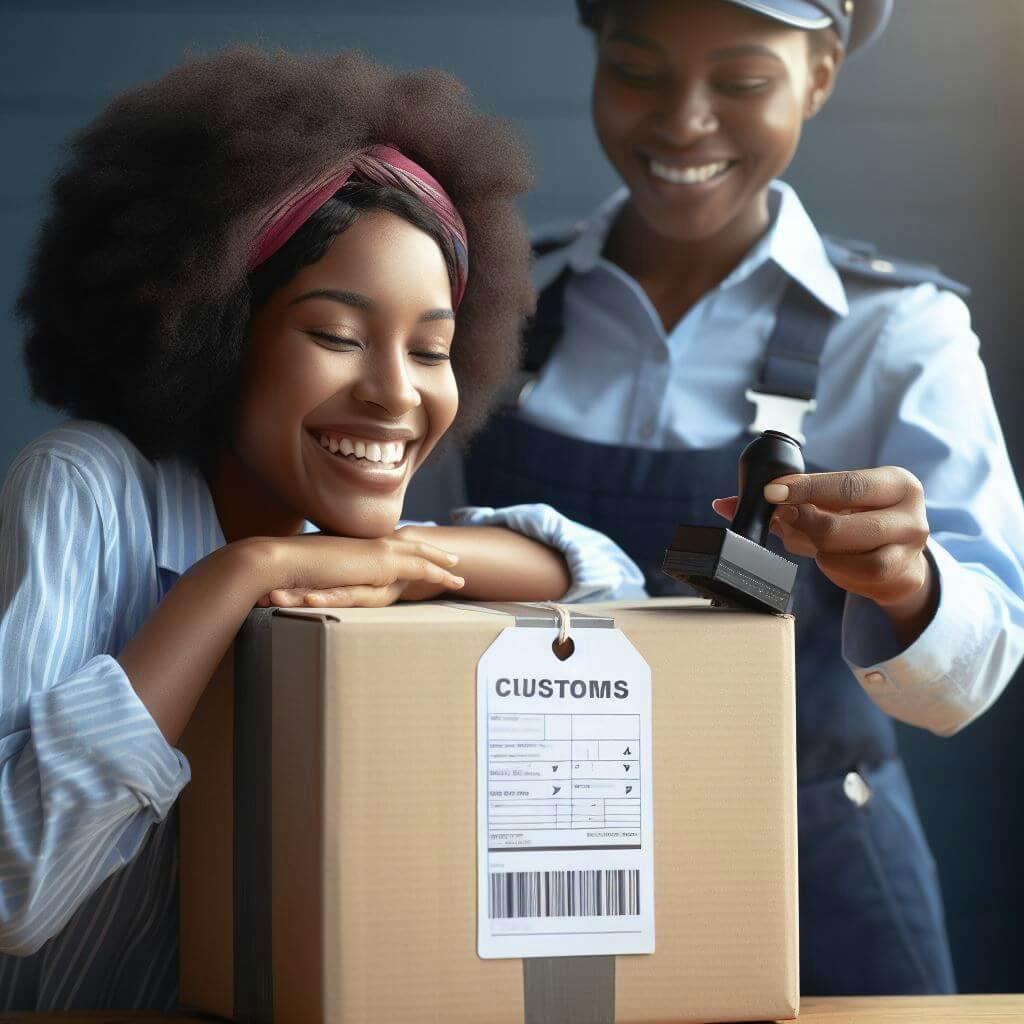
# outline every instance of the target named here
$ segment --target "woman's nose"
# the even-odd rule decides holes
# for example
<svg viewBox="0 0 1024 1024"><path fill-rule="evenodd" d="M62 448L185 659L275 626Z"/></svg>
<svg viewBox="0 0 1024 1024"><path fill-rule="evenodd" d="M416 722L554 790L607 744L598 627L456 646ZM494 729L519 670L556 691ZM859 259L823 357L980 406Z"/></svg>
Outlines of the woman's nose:
<svg viewBox="0 0 1024 1024"><path fill-rule="evenodd" d="M681 148L693 144L719 130L719 120L714 108L713 99L702 84L683 82L666 91L658 112L658 119L665 141Z"/></svg>
<svg viewBox="0 0 1024 1024"><path fill-rule="evenodd" d="M364 370L352 391L357 400L379 407L392 417L399 417L421 404L421 396L410 377L407 356L404 346L394 347L386 351L375 351L363 362Z"/></svg>

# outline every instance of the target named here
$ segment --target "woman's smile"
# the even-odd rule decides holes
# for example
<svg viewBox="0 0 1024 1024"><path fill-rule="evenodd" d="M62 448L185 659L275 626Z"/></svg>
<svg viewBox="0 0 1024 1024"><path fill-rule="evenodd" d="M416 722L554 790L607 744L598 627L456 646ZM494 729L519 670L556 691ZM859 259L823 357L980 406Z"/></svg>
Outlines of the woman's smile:
<svg viewBox="0 0 1024 1024"><path fill-rule="evenodd" d="M338 473L345 487L355 486L382 493L390 493L406 483L415 447L415 442L376 440L370 437L353 433L310 429L306 431L306 439L318 448L326 464L330 464L330 472Z"/></svg>
<svg viewBox="0 0 1024 1024"><path fill-rule="evenodd" d="M252 318L247 376L236 435L236 451L248 470L284 506L328 532L351 536L384 536L396 529L409 479L453 421L459 401L449 356L454 332L451 286L443 255L432 237L406 221L387 212L367 212L335 239L320 260L305 267Z"/></svg>

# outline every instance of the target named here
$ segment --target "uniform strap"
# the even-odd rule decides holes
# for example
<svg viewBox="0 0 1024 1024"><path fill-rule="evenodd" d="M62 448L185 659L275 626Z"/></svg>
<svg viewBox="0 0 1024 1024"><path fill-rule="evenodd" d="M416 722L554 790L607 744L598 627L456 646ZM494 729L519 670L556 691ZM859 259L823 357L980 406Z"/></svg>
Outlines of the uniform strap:
<svg viewBox="0 0 1024 1024"><path fill-rule="evenodd" d="M524 334L524 357L521 363L521 369L526 376L535 376L541 371L563 331L564 325L563 311L565 288L571 273L567 266L541 290L534 313L527 322ZM572 244L580 235L585 228L586 222L578 221L573 223L552 228L548 227L531 234L530 241L533 258L539 260Z"/></svg>
<svg viewBox="0 0 1024 1024"><path fill-rule="evenodd" d="M775 326L766 346L764 357L755 387L746 391L745 396L755 406L755 415L747 431L756 436L766 430L780 430L804 444L803 421L806 415L814 410L821 356L837 315L797 282L789 281L777 311Z"/></svg>
<svg viewBox="0 0 1024 1024"><path fill-rule="evenodd" d="M768 341L755 390L761 393L811 401L816 396L820 359L828 336L837 318L836 314L795 281L790 281L779 306L774 329Z"/></svg>
<svg viewBox="0 0 1024 1024"><path fill-rule="evenodd" d="M513 412L520 406L536 382L553 349L563 333L563 315L564 293L570 272L566 268L541 292L534 312L525 325L522 355L519 368L498 394L498 408Z"/></svg>
<svg viewBox="0 0 1024 1024"><path fill-rule="evenodd" d="M809 401L815 398L821 355L828 336L838 316L794 280L787 287L778 310L775 329L769 339L755 391L759 393ZM852 277L891 287L906 287L929 282L964 296L971 292L967 286L946 276L934 265L893 260L879 255L876 248L866 243L824 239L827 257L844 278Z"/></svg>
<svg viewBox="0 0 1024 1024"><path fill-rule="evenodd" d="M525 334L525 352L521 367L529 373L535 374L541 371L562 333L564 326L563 310L565 289L569 278L569 271L567 267L540 293L534 314L527 323Z"/></svg>

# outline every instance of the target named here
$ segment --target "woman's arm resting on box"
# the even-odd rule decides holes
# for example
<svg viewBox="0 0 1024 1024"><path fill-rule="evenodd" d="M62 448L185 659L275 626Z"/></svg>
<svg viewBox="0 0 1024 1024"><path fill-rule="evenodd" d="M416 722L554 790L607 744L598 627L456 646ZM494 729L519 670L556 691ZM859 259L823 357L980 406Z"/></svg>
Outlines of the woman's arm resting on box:
<svg viewBox="0 0 1024 1024"><path fill-rule="evenodd" d="M626 553L606 536L565 517L546 504L529 504L502 508L472 507L457 509L451 514L456 527L439 527L432 524L405 524L393 536L431 542L459 556L457 570L465 579L465 587L458 594L465 599L522 601L553 600L567 602L626 599L645 596L642 573ZM444 589L428 583L403 584L383 587L367 586L340 587L319 594L308 590L278 593L260 603L291 606L300 605L327 607L334 605L384 606L398 600L424 600L439 596Z"/></svg>
<svg viewBox="0 0 1024 1024"><path fill-rule="evenodd" d="M466 584L457 593L463 599L500 601L505 600L532 601L555 600L564 595L572 581L565 559L558 550L504 527L437 527L432 525L410 524L401 527L393 535L395 540L436 545L457 556L456 569ZM399 600L412 601L428 600L452 592L452 588L437 582L400 580L380 586L361 584L320 590L309 588L276 591L257 602L262 606L295 607L384 607Z"/></svg>
<svg viewBox="0 0 1024 1024"><path fill-rule="evenodd" d="M565 575L540 575L541 561L530 565L530 571L538 574L529 580L520 577L515 580L520 589L513 588L511 577L507 588L493 569L474 584L468 566L464 566L468 590L472 585L474 598L488 600L553 600L571 602L624 599L645 596L643 576L639 568L619 546L603 534L568 518L547 504L525 504L501 508L469 507L453 510L452 519L458 525L452 528L428 528L443 531L443 546L459 553L462 532L470 539L478 530L485 539L491 531L510 532L547 550L550 565L557 564ZM539 587L524 593L526 584ZM509 546L510 553L526 549ZM542 584L543 595L535 596ZM526 566L512 570L520 574ZM475 545L475 538L466 542Z"/></svg>
<svg viewBox="0 0 1024 1024"><path fill-rule="evenodd" d="M131 523L105 521L96 498L76 466L57 456L32 456L13 466L0 499L0 722L0 952L29 955L61 930L74 911L109 876L135 856L152 824L164 818L190 776L187 761L173 746L206 684L253 604L272 587L359 581L422 580L459 587L448 554L428 545L401 540L355 541L319 537L243 542L219 549L192 567L147 616L143 605L154 598L131 570L128 548ZM112 640L136 615L143 623L118 653Z"/></svg>
<svg viewBox="0 0 1024 1024"><path fill-rule="evenodd" d="M556 549L505 527L460 527L404 526L397 532L399 536L430 541L459 555L458 570L467 583L459 593L459 598L495 601L552 601L560 599L571 586L571 576L565 557ZM438 596L444 592L434 584L409 584L402 596L404 600L422 600Z"/></svg>
<svg viewBox="0 0 1024 1024"><path fill-rule="evenodd" d="M139 696L169 742L175 742L185 726L203 690L251 608L258 603L293 604L298 602L275 598L301 590L368 586L383 588L426 582L440 591L461 589L462 579L451 572L458 559L434 545L398 536L376 540L341 538L317 534L282 538L253 538L232 543L212 553L183 575L117 658Z"/></svg>

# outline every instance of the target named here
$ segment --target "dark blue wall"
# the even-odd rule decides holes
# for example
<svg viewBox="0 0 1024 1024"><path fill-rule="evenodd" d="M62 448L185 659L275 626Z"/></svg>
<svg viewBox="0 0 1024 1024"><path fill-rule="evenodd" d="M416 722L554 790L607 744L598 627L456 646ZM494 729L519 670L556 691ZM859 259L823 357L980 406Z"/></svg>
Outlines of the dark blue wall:
<svg viewBox="0 0 1024 1024"><path fill-rule="evenodd" d="M0 444L0 473L27 440L60 418L30 401L20 359L20 330L8 312L16 295L63 139L88 121L119 90L165 71L186 55L241 41L318 52L356 45L393 64L444 66L460 75L483 104L518 120L536 155L539 188L523 205L532 224L586 214L615 183L593 138L586 113L591 43L574 24L570 0L332 0L82 0L0 0ZM1017 414L1024 362L1017 339L1024 301L1017 277L1024 260L1024 213L1018 185L1024 165L1024 81L1018 62L1024 39L1024 4L1011 0L900 0L893 27L881 44L845 69L838 96L810 129L790 177L823 229L873 241L897 254L931 260L975 287L972 308L1017 469L1024 465L1024 425ZM991 712L960 736L944 742L906 729L902 737L942 874L961 987L973 991L1024 990L1024 963L1013 930L1024 914L1024 842L1014 741L1024 727L1024 694L1012 687Z"/></svg>

